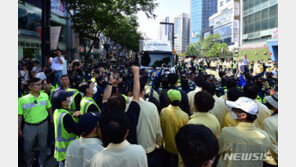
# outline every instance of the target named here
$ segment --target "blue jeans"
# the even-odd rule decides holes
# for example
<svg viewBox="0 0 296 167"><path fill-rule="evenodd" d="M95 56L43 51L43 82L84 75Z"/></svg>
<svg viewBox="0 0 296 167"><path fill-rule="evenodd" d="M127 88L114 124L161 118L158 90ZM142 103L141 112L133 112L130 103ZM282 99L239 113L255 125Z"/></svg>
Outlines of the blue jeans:
<svg viewBox="0 0 296 167"><path fill-rule="evenodd" d="M63 74L62 70L58 70L60 71L55 71L55 73L54 86L55 86L58 81L59 85L60 86L61 86L61 82L60 81L61 77Z"/></svg>

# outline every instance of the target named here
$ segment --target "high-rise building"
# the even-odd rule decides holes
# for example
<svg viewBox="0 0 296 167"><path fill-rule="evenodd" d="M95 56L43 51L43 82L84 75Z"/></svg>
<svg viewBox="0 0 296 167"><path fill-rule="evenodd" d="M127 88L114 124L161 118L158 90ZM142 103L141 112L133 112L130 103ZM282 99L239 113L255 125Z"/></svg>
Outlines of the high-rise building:
<svg viewBox="0 0 296 167"><path fill-rule="evenodd" d="M210 17L210 27L212 27L213 34L219 33L221 37L221 42L222 42L226 43L229 47L230 50L234 50L234 49L239 47L239 31L240 13L240 9L239 0L218 0L218 11Z"/></svg>
<svg viewBox="0 0 296 167"><path fill-rule="evenodd" d="M209 17L213 14L217 12L217 0L191 0L190 8L190 21L191 19L190 28L190 43L197 42L198 42L199 38L199 35L202 35L202 32L207 29L209 29Z"/></svg>
<svg viewBox="0 0 296 167"><path fill-rule="evenodd" d="M276 34L278 29L278 4L277 0L243 0L241 6L241 27L242 27L240 44L241 42L241 49L250 48L254 48L267 47L266 42L268 40L274 38L274 34Z"/></svg>
<svg viewBox="0 0 296 167"><path fill-rule="evenodd" d="M164 24L160 24L159 35L159 40L170 41L172 41L172 26L170 25ZM163 22L168 23L169 23L169 17L166 17L163 21Z"/></svg>
<svg viewBox="0 0 296 167"><path fill-rule="evenodd" d="M182 14L174 19L174 37L175 35L174 44L175 42L174 48L178 54L180 54L186 52L188 44L189 44L189 40L190 24L190 19L188 14L184 13L182 13Z"/></svg>

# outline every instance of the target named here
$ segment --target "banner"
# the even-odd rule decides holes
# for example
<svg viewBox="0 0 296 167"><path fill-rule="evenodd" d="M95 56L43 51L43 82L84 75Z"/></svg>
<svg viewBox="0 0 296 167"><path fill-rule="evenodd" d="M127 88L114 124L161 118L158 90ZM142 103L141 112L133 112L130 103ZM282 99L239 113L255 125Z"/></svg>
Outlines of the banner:
<svg viewBox="0 0 296 167"><path fill-rule="evenodd" d="M239 20L234 20L233 23L232 38L231 37L233 43L240 42L238 41L239 37Z"/></svg>
<svg viewBox="0 0 296 167"><path fill-rule="evenodd" d="M61 28L61 26L51 26L50 29L50 49L52 50L57 49L58 42L60 34ZM42 28L40 27L38 27L38 32L39 30L40 39L42 36Z"/></svg>
<svg viewBox="0 0 296 167"><path fill-rule="evenodd" d="M57 49L58 42L60 34L61 28L61 26L51 26L50 29L50 49L52 50Z"/></svg>

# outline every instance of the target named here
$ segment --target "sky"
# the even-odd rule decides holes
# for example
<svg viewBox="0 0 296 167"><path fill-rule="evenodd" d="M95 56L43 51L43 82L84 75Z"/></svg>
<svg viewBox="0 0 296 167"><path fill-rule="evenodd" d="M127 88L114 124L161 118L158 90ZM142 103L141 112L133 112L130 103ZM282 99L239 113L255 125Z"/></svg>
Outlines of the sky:
<svg viewBox="0 0 296 167"><path fill-rule="evenodd" d="M160 26L159 22L163 21L168 15L170 18L169 22L173 23L174 22L173 18L178 16L182 13L184 12L185 13L190 14L190 0L156 0L156 3L158 3L158 7L155 8L154 13L156 15L155 19L148 19L144 13L145 12L140 12L137 14L138 18L139 26L138 31L145 33L149 38L154 39L158 39L159 28Z"/></svg>

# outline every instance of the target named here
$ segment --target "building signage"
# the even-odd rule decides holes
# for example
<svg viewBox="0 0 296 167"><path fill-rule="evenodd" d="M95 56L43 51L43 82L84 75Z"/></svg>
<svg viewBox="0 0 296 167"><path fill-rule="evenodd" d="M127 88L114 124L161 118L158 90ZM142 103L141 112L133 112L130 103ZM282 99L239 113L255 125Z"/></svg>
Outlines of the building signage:
<svg viewBox="0 0 296 167"><path fill-rule="evenodd" d="M61 1L62 0L51 0L51 12L59 16L65 17L66 16L66 12L63 4Z"/></svg>

